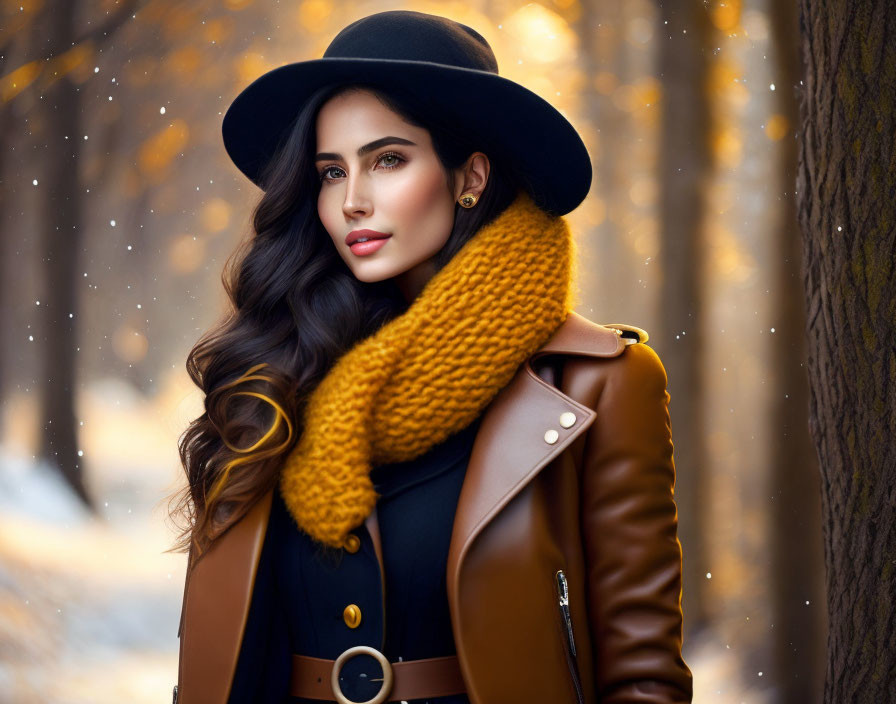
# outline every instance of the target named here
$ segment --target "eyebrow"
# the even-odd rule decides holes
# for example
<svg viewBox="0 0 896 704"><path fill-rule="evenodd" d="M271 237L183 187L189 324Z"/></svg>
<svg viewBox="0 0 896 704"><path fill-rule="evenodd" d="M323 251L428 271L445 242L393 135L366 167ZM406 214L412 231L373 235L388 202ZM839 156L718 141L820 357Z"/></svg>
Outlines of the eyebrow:
<svg viewBox="0 0 896 704"><path fill-rule="evenodd" d="M416 146L415 142L396 136L387 136L371 142L359 148L357 152L358 156L363 156L368 153L381 147L391 144L398 144ZM342 154L322 152L315 155L315 162L323 160L342 160Z"/></svg>

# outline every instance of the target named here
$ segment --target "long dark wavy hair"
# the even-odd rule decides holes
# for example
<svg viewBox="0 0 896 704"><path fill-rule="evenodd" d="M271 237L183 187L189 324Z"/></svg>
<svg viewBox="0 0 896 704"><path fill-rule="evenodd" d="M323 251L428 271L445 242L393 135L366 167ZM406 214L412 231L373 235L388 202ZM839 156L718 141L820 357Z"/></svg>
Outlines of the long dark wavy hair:
<svg viewBox="0 0 896 704"><path fill-rule="evenodd" d="M317 215L320 182L314 163L316 114L328 99L351 89L366 89L407 122L427 129L453 192L453 173L475 150L488 153L490 164L488 182L475 208L455 207L455 221L449 238L434 260L439 271L481 227L505 210L521 187L498 156L488 152L469 131L446 115L434 113L420 96L391 86L346 81L318 90L301 110L261 177L266 190L253 210L252 231L226 261L221 280L232 305L222 320L201 336L188 355L186 367L191 379L204 393L204 413L191 422L178 441L178 450L189 483L169 499L169 513L180 532L171 552L191 551L197 558L277 482L281 464L303 432L302 412L309 395L343 353L409 307L393 279L371 283L359 282L342 259Z"/></svg>

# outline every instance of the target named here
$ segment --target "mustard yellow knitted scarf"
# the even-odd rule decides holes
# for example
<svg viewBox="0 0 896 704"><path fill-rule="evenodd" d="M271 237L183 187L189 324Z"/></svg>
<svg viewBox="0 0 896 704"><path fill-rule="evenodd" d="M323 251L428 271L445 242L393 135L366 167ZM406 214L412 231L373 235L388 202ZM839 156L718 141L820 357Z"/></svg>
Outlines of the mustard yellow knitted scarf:
<svg viewBox="0 0 896 704"><path fill-rule="evenodd" d="M505 211L480 229L430 281L404 311L342 355L307 400L304 431L282 466L279 489L297 525L314 539L332 547L341 547L350 531L362 523L375 507L378 495L368 474L373 466L412 460L469 425L512 378L522 362L550 338L574 305L575 245L565 218L545 213L522 191Z"/></svg>

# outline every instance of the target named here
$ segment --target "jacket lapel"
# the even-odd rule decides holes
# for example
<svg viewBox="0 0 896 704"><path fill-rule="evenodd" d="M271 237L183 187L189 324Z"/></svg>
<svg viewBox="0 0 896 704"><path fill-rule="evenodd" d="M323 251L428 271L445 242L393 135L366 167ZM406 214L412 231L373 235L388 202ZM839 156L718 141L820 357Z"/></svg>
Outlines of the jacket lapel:
<svg viewBox="0 0 896 704"><path fill-rule="evenodd" d="M572 311L567 320L547 343L524 363L509 385L502 390L484 413L480 429L475 440L458 502L446 566L447 590L450 608L455 620L460 607L459 587L464 557L476 537L496 514L520 492L539 471L561 453L595 421L596 412L577 402L538 376L531 365L538 358L552 354L565 354L612 357L620 354L626 345L617 331L594 323Z"/></svg>
<svg viewBox="0 0 896 704"><path fill-rule="evenodd" d="M460 605L459 587L465 553L484 526L546 465L557 456L594 422L596 413L537 376L531 363L551 353L610 357L620 355L625 345L618 332L571 312L552 338L525 362L509 384L496 397L483 414L458 501L446 567L448 600L455 621ZM271 506L272 492L268 492L189 572L181 621L180 700L187 704L202 701L222 703L227 701L240 649ZM382 570L382 549L374 513L366 520ZM201 684L203 691L187 691L184 684ZM561 415L569 413L575 416L564 416L569 428L560 423ZM203 585L190 593L190 583Z"/></svg>
<svg viewBox="0 0 896 704"><path fill-rule="evenodd" d="M224 704L228 699L248 614L256 574L267 528L273 494L270 490L199 559L188 569L179 635L181 639L177 699L186 704L205 702Z"/></svg>

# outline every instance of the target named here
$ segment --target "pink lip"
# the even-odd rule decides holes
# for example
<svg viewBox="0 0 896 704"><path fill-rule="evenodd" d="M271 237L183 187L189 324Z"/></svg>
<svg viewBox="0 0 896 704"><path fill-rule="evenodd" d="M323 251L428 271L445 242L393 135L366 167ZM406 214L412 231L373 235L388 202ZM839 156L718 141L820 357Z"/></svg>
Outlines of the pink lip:
<svg viewBox="0 0 896 704"><path fill-rule="evenodd" d="M361 256L371 254L385 245L389 238L384 238L372 239L366 242L356 242L350 246L350 250L355 254Z"/></svg>
<svg viewBox="0 0 896 704"><path fill-rule="evenodd" d="M350 246L358 239L363 237L372 238L389 238L391 235L369 229L359 229L351 232L346 236L345 241L348 246Z"/></svg>

